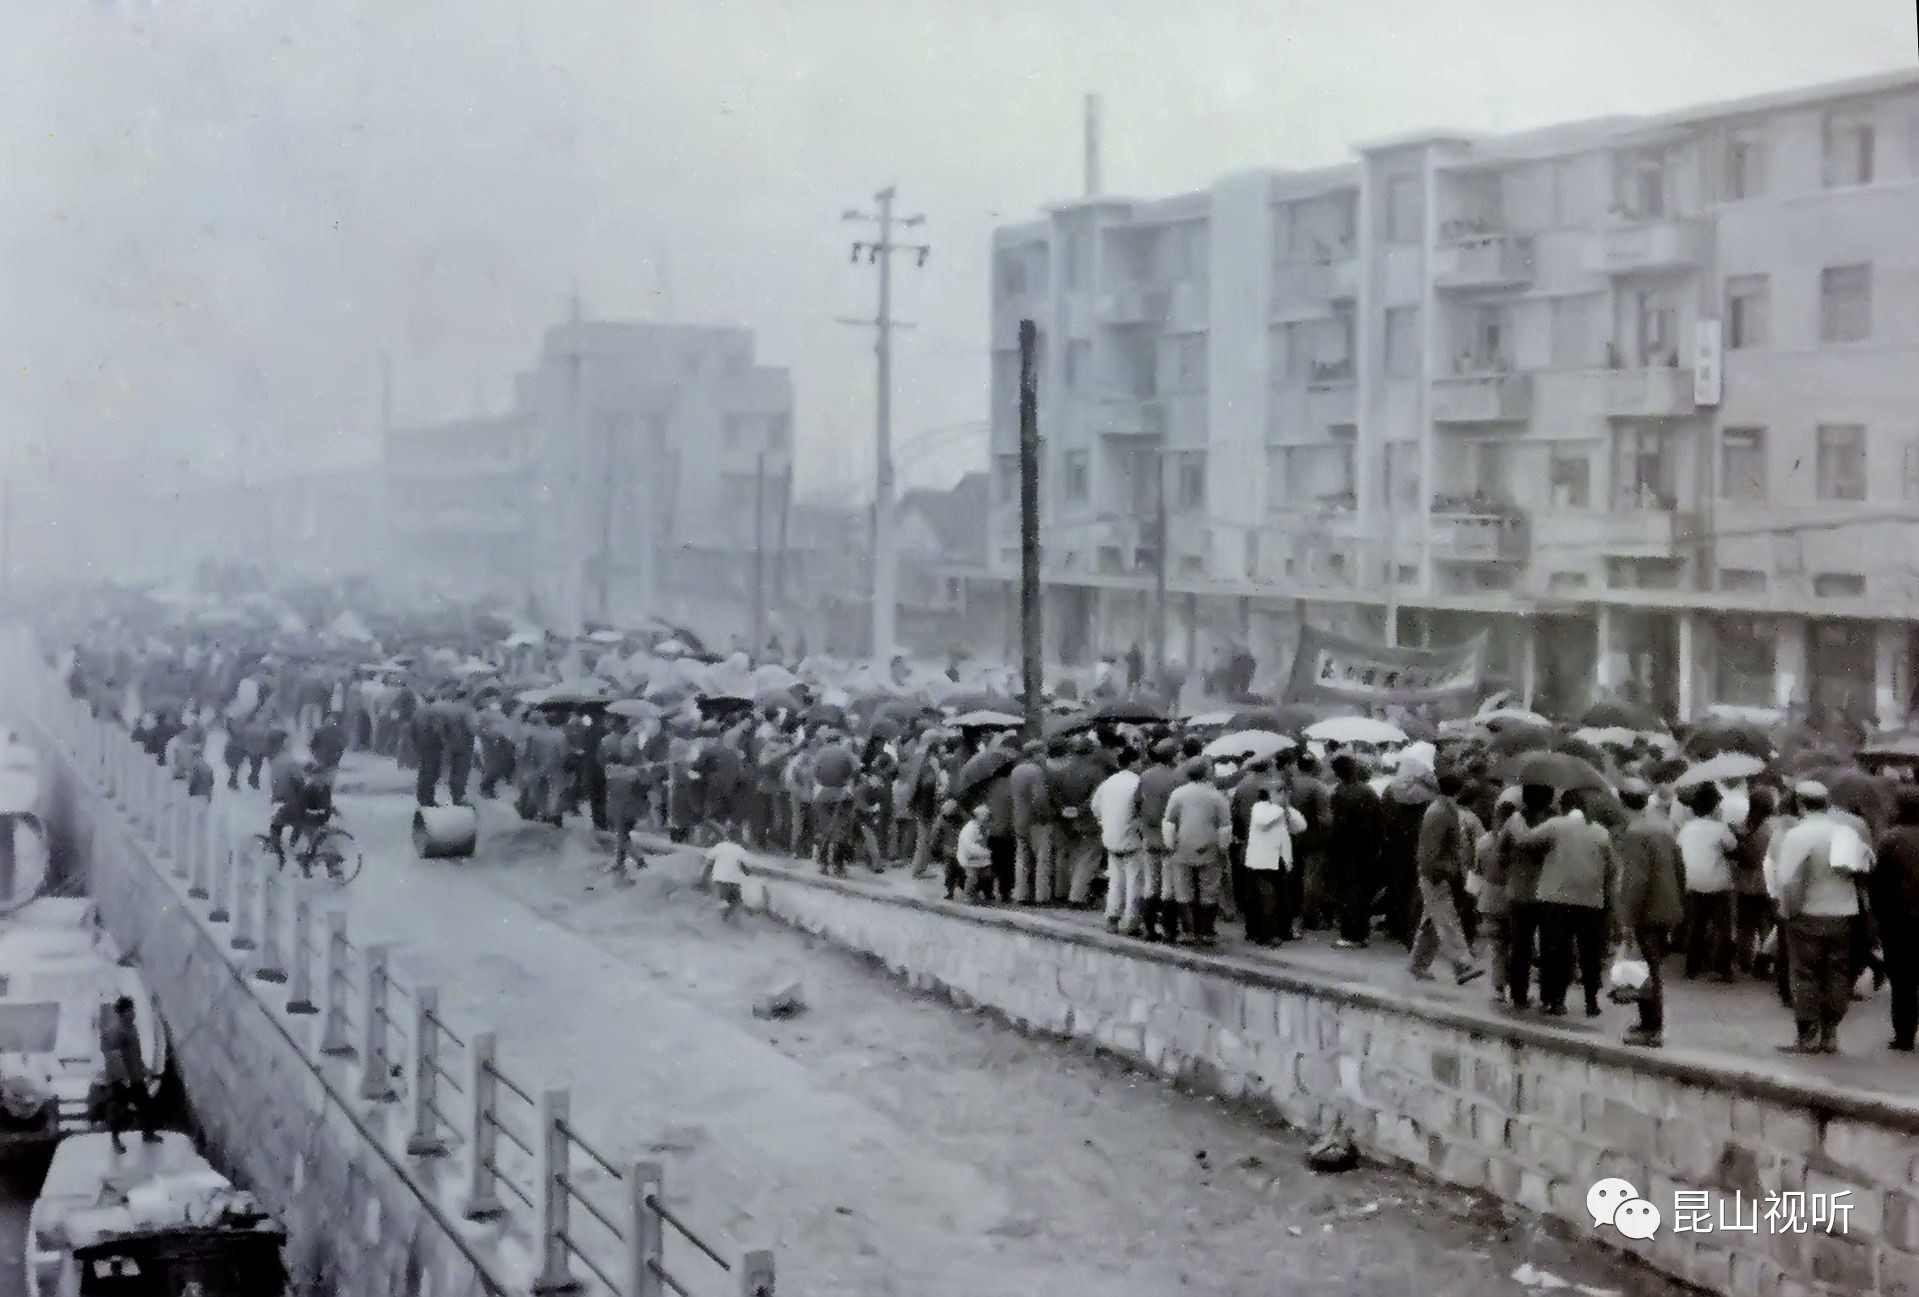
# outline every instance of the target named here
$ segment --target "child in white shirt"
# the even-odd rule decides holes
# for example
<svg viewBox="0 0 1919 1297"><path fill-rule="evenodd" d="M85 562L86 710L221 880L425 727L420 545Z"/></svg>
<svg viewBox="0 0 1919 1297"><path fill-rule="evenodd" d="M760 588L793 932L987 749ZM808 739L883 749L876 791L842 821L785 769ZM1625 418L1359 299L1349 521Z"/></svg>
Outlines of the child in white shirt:
<svg viewBox="0 0 1919 1297"><path fill-rule="evenodd" d="M750 857L748 852L740 845L729 841L721 841L707 851L708 874L721 901L721 918L728 922L734 921L742 900L742 886L746 879L746 864Z"/></svg>
<svg viewBox="0 0 1919 1297"><path fill-rule="evenodd" d="M987 877L991 867L991 854L984 837L985 822L989 813L987 806L983 803L976 808L959 833L956 850L956 861L964 873L966 881L965 893L970 902L979 903L985 898Z"/></svg>

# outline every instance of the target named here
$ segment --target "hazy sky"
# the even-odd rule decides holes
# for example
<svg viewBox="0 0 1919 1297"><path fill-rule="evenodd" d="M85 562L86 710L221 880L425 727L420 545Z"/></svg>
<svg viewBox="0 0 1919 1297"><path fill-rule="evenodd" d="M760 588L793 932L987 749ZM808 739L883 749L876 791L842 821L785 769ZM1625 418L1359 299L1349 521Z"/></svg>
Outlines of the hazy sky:
<svg viewBox="0 0 1919 1297"><path fill-rule="evenodd" d="M871 337L832 320L872 311L874 273L851 266L841 213L892 180L936 249L928 267L899 276L900 314L920 324L898 347L898 437L984 417L988 231L1079 187L1081 95L1104 95L1107 189L1152 195L1197 186L1222 170L1337 162L1351 142L1428 126L1509 129L1618 112L1649 111L1913 64L1916 41L1911 0L720 0L321 0L10 0L0 53L0 338L11 362L0 394L0 430L87 459L209 466L246 443L259 466L356 459L377 446L378 355L393 354L399 418L423 421L504 403L511 375L577 284L589 314L742 322L757 329L762 358L794 370L804 485L871 471Z"/></svg>

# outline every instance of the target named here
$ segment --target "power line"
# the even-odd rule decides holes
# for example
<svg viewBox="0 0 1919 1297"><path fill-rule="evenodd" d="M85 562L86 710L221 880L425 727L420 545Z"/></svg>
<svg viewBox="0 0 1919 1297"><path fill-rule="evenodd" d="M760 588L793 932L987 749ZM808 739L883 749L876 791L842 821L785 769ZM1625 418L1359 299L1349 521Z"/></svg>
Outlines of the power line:
<svg viewBox="0 0 1919 1297"><path fill-rule="evenodd" d="M924 215L902 217L895 214L896 187L889 185L875 195L876 211L848 210L842 220L877 225L877 240L853 242L850 261L857 266L862 255L878 269L878 307L875 319L841 322L874 329L877 378L875 488L872 599L872 651L875 662L889 662L896 643L896 556L894 552L894 470L891 439L892 335L896 328L910 327L892 319L892 257L897 251L914 254L916 267L924 267L932 249L926 244L905 244L894 241L895 228L912 229L924 224Z"/></svg>

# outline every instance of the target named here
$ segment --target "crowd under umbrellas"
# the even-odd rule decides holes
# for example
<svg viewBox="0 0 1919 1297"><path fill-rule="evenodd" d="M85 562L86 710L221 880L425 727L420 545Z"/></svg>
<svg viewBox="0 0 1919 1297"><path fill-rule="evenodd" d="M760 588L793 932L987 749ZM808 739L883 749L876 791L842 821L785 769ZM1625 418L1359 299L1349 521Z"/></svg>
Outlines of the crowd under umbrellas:
<svg viewBox="0 0 1919 1297"><path fill-rule="evenodd" d="M1919 737L1836 743L1777 713L1725 708L1682 728L1631 702L1602 702L1578 717L1548 718L1501 697L1451 721L1388 708L1369 716L1244 696L1189 705L1104 683L1061 679L1032 726L1007 670L975 663L859 665L818 656L780 662L712 652L687 629L660 623L561 637L477 610L423 617L339 608L305 617L263 593L215 606L119 591L47 615L47 652L101 715L118 715L184 778L204 770L213 732L223 732L229 779L280 786L285 766L334 768L348 749L370 750L415 771L420 802L506 799L524 820L597 832L612 878L632 882L646 832L705 847L727 840L834 875L880 875L954 903L1089 911L1125 938L1206 946L1241 942L1278 951L1297 941L1406 950L1405 976L1430 981L1443 960L1461 986L1484 979L1494 1001L1512 1013L1601 1015L1608 998L1634 1007L1633 1044L1661 1044L1665 979L1773 980L1794 1024L1784 1048L1828 1053L1852 1001L1890 980L1893 1047L1910 1050L1919 1021Z"/></svg>

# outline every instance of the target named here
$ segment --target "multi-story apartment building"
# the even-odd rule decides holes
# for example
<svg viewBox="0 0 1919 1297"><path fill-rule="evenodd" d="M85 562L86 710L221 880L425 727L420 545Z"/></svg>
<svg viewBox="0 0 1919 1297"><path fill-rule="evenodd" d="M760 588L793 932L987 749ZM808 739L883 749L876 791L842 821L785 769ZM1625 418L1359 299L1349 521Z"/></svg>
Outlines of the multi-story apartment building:
<svg viewBox="0 0 1919 1297"><path fill-rule="evenodd" d="M755 542L777 548L791 492L792 390L787 371L756 365L751 331L739 328L573 320L549 330L533 366L516 378L514 407L504 415L394 432L388 439L388 483L409 572L451 592L505 596L556 626L661 615L721 638L748 623ZM764 526L755 529L755 501L765 510Z"/></svg>
<svg viewBox="0 0 1919 1297"><path fill-rule="evenodd" d="M1919 605L1919 168L1919 75L1902 73L1648 118L1617 118L1492 139L1438 134L1369 145L1351 165L1314 172L1228 175L1205 191L1156 201L1081 200L995 233L992 293L994 502L988 572L1003 583L1017 576L1017 323L1037 323L1048 637L1067 658L1146 642L1162 500L1174 652L1190 661L1222 641L1247 640L1273 673L1302 621L1414 643L1447 643L1489 630L1494 668L1543 701L1571 705L1593 692L1634 692L1689 716L1711 701L1830 707L1901 718L1912 694L1913 612Z"/></svg>

